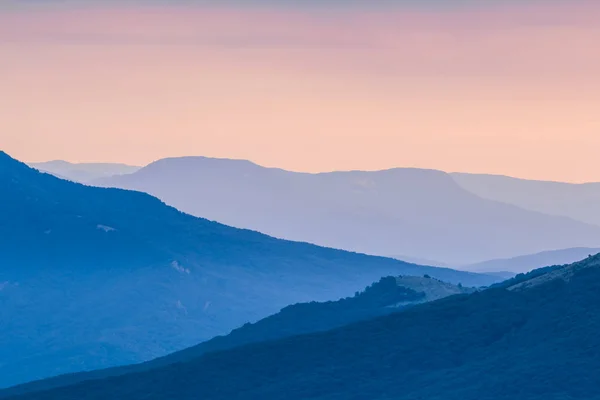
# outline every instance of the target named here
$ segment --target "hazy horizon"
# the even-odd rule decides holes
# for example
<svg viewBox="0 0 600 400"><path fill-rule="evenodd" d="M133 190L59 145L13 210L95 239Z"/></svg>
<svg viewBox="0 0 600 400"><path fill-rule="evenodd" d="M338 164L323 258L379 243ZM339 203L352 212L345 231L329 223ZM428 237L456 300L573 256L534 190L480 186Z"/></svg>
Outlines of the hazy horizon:
<svg viewBox="0 0 600 400"><path fill-rule="evenodd" d="M379 172L397 169L404 169L427 170L438 171L452 175L477 175L508 178L529 181L533 181L563 183L578 185L592 184L600 182L600 179L596 181L571 182L548 179L542 179L528 178L500 173L493 173L474 171L454 171L423 167L404 166L400 165L373 169L341 169L319 170L314 171L306 170L297 170L285 168L275 165L267 165L251 159L225 157L216 157L201 155L193 155L167 156L169 155L141 164L135 164L124 161L117 161L93 160L77 161L53 158L42 160L23 160L30 165L35 165L58 162L66 162L75 165L113 164L139 168L141 169L159 161L163 160L185 158L200 158L235 161L246 161L264 168L273 169L279 169L290 172L312 174L323 174L341 172L353 172L357 171L364 172Z"/></svg>
<svg viewBox="0 0 600 400"><path fill-rule="evenodd" d="M600 145L600 122L595 113L600 100L600 54L591 50L600 37L600 5L591 1L515 2L426 2L424 8L411 1L369 3L330 1L317 8L314 3L256 1L218 6L216 2L178 2L176 6L154 1L133 1L122 7L113 2L27 2L12 2L0 9L0 76L7 76L0 105L0 140L4 149L16 157L30 161L61 159L77 162L122 162L139 166L167 156L200 155L248 160L293 171L370 170L405 167L506 175L529 179L577 182L600 181L600 162L594 152Z"/></svg>

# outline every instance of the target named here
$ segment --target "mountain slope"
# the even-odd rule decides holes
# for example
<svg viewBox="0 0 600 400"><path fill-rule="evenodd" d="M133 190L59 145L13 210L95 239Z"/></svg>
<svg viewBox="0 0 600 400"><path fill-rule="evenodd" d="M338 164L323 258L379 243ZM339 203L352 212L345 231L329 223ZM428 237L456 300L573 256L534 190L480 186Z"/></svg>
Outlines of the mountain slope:
<svg viewBox="0 0 600 400"><path fill-rule="evenodd" d="M0 152L0 315L0 387L60 374L142 362L185 348L272 314L288 305L300 302L333 300L350 295L383 276L428 274L440 279L470 286L489 285L499 279L494 277L414 265L392 260L275 239L256 232L236 229L181 213L144 193L89 187L40 173Z"/></svg>
<svg viewBox="0 0 600 400"><path fill-rule="evenodd" d="M340 172L316 174L295 173L277 169L264 168L247 161L189 157L158 161L133 174L95 181L99 186L117 187L147 192L188 213L235 226L253 229L281 238L303 241L370 254L388 255L401 254L416 259L442 260L451 265L461 265L554 249L574 247L597 247L600 243L600 227L589 225L569 219L524 210L514 206L483 199L463 189L446 173L431 170L401 169L373 172Z"/></svg>
<svg viewBox="0 0 600 400"><path fill-rule="evenodd" d="M552 269L523 282L490 289L470 295L456 296L412 308L406 311L325 332L295 337L208 354L186 363L178 363L139 374L131 374L28 395L18 399L52 400L124 398L131 400L204 399L303 399L386 399L475 400L600 399L600 361L596 355L600 345L600 290L600 256L594 256L576 264Z"/></svg>
<svg viewBox="0 0 600 400"><path fill-rule="evenodd" d="M113 176L133 173L140 169L141 167L112 163L71 163L61 160L37 163L31 163L30 166L43 172L49 173L61 178L70 180L76 182L85 183L97 179Z"/></svg>
<svg viewBox="0 0 600 400"><path fill-rule="evenodd" d="M206 353L229 349L252 343L261 342L302 334L328 330L355 322L400 311L410 306L423 303L458 294L473 293L475 289L456 286L432 278L422 277L401 276L384 278L353 297L331 302L321 303L315 302L298 304L286 307L276 314L261 320L254 324L247 324L233 331L226 336L219 336L193 347L141 364L60 376L26 384L0 391L0 398L70 385L84 381L145 371L178 362L190 361Z"/></svg>
<svg viewBox="0 0 600 400"><path fill-rule="evenodd" d="M521 273L526 272L549 265L561 265L573 263L590 255L600 253L600 248L572 248L568 249L549 251L507 259L492 260L460 267L464 270L485 273L495 273L499 271L505 271L515 273Z"/></svg>
<svg viewBox="0 0 600 400"><path fill-rule="evenodd" d="M525 209L558 216L565 216L579 221L596 225L600 225L600 183L573 184L558 182L527 180L498 175L473 174L461 173L452 173L452 178L463 188L483 198L502 202L518 206Z"/></svg>

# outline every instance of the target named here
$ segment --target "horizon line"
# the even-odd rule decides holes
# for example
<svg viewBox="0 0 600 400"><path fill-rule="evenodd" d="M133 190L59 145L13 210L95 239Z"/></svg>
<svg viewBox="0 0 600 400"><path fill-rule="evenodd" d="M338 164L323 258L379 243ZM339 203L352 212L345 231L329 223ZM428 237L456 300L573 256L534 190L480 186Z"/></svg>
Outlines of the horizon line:
<svg viewBox="0 0 600 400"><path fill-rule="evenodd" d="M83 165L98 164L119 165L143 169L158 162L166 160L189 159L204 159L228 161L239 161L248 162L256 166L266 169L274 169L292 173L313 175L337 173L365 172L370 173L382 172L394 170L416 170L440 172L449 175L471 175L499 177L526 181L574 185L579 185L600 184L600 179L597 181L581 181L581 182L531 178L515 176L501 173L487 172L457 171L451 171L427 167L411 166L393 166L385 168L369 169L338 169L318 171L297 170L270 165L260 163L251 159L197 155L184 155L180 156L167 156L156 159L143 165L135 164L119 161L112 162L102 161L72 161L65 159L54 159L42 161L24 161L24 163L30 166L34 164L42 164L56 162L65 162L72 165Z"/></svg>

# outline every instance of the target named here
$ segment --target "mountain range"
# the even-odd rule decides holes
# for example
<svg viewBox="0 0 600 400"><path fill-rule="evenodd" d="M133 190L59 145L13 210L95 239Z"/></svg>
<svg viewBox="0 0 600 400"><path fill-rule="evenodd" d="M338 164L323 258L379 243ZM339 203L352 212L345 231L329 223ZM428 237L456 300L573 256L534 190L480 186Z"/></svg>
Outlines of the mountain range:
<svg viewBox="0 0 600 400"><path fill-rule="evenodd" d="M532 211L540 212L551 215L568 217L586 223L600 225L600 183L594 182L576 184L572 183L523 179L500 175L465 173L450 173L451 178L464 189L476 195L486 199L511 204ZM72 163L60 160L46 162L36 163L29 163L34 168L67 179L83 183L114 176L132 174L143 167L114 163Z"/></svg>
<svg viewBox="0 0 600 400"><path fill-rule="evenodd" d="M439 260L448 265L464 265L557 249L580 247L597 247L600 243L600 227L562 216L550 215L478 196L460 186L450 174L435 170L399 169L372 172L356 171L309 174L262 167L248 161L187 157L157 161L132 174L104 178L91 182L98 186L123 188L146 192L185 212L234 226L253 229L281 238L306 242L363 253L388 256L400 254L412 260Z"/></svg>
<svg viewBox="0 0 600 400"><path fill-rule="evenodd" d="M300 302L336 300L350 295L385 276L428 274L442 280L467 286L486 286L498 281L498 277L416 265L389 259L276 239L254 231L238 229L185 214L144 193L86 186L42 173L0 152L0 330L0 388L61 374L142 362L194 345L275 313L286 306Z"/></svg>
<svg viewBox="0 0 600 400"><path fill-rule="evenodd" d="M600 362L596 354L600 346L600 290L600 254L571 265L550 267L517 277L487 290L449 297L385 316L358 322L328 331L290 337L203 354L194 359L170 364L146 371L84 382L47 391L31 393L14 399L27 400L97 400L111 398L132 400L207 399L334 400L338 399L519 400L600 399Z"/></svg>
<svg viewBox="0 0 600 400"><path fill-rule="evenodd" d="M600 183L595 182L578 184L560 182L527 180L498 175L452 173L452 178L463 188L483 198L515 205L525 209L544 213L549 215L564 216L583 222L600 226Z"/></svg>
<svg viewBox="0 0 600 400"><path fill-rule="evenodd" d="M63 375L14 387L0 391L0 398L63 387L90 380L95 380L137 372L142 372L175 363L190 361L206 353L225 350L249 344L279 339L296 335L329 330L356 322L404 310L411 306L458 294L473 293L475 289L450 284L428 277L401 276L383 278L352 297L325 303L314 302L291 305L283 309L278 313L252 324L246 324L225 336L219 336L195 346L145 363L74 374Z"/></svg>
<svg viewBox="0 0 600 400"><path fill-rule="evenodd" d="M98 179L118 175L134 173L142 167L113 163L72 163L60 160L53 161L37 163L29 163L30 166L43 172L50 173L58 177L76 182L85 183Z"/></svg>

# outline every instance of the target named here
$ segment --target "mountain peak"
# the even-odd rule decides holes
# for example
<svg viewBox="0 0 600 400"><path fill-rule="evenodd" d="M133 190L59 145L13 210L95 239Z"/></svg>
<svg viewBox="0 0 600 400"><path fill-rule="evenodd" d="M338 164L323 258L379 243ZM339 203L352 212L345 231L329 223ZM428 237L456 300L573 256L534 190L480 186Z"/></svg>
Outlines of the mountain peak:
<svg viewBox="0 0 600 400"><path fill-rule="evenodd" d="M187 166L202 165L217 165L256 166L252 161L240 159L220 158L201 156L187 156L183 157L171 157L158 160L148 165L147 167L169 165Z"/></svg>

